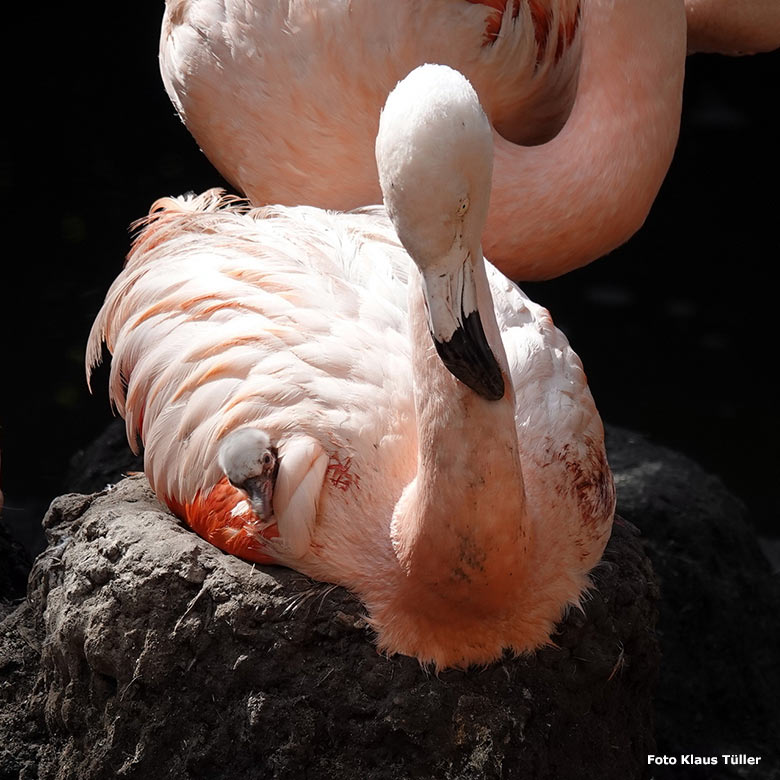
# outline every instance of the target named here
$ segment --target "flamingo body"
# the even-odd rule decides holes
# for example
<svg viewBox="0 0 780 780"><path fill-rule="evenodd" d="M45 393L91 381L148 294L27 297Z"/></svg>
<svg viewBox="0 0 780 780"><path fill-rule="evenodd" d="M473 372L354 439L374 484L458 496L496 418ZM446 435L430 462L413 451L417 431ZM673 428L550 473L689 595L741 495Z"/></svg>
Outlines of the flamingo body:
<svg viewBox="0 0 780 780"><path fill-rule="evenodd" d="M440 668L490 662L506 648L523 653L546 642L567 606L577 605L608 539L614 512L614 489L604 450L603 429L580 362L548 314L484 259L478 248L490 189L491 128L468 82L447 68L427 66L409 74L388 99L376 145L386 206L336 214L309 207L247 209L217 193L162 201L154 208L94 324L88 348L88 367L97 363L103 339L113 354L109 389L133 443L138 435L145 445L145 471L157 495L209 541L246 559L287 565L319 580L345 585L363 599L382 650L406 653ZM272 513L263 509L263 490L274 481ZM492 366L498 370L498 384L479 379Z"/></svg>
<svg viewBox="0 0 780 780"><path fill-rule="evenodd" d="M626 240L641 226L671 161L679 126L686 40L684 11L681 0L505 0L428 0L418 3L388 3L383 0L300 0L294 3L280 0L168 0L161 33L160 64L166 90L196 141L219 171L255 205L304 203L330 209L350 209L381 200L373 151L380 109L393 86L422 62L445 63L465 74L474 85L495 130L496 160L490 211L483 239L485 254L513 279L549 278L593 260Z"/></svg>
<svg viewBox="0 0 780 780"><path fill-rule="evenodd" d="M382 209L371 208L352 213L329 213L306 207L244 211L212 192L195 199L165 200L136 241L126 266L110 290L90 336L89 363L96 363L103 337L112 352L110 391L133 443L139 435L145 446L145 471L158 497L200 534L220 548L253 561L291 566L317 579L349 586L366 599L366 583L396 576L389 526L396 504L416 473L418 443L407 320L406 288L408 259ZM546 313L494 268L488 267L498 317L516 391L516 424L521 437L526 496L538 528L539 557L545 564L538 580L557 582L551 593L527 593L527 601L550 599L524 650L544 641L567 603L576 603L608 537L614 505L613 488L603 446L603 430L579 360ZM299 485L312 470L318 488L303 525L310 540L303 554L297 557L298 542L279 544L285 520L262 528L242 492L229 484L218 466L218 441L233 429L258 421L278 444L283 477L286 451L307 442L310 450L291 467ZM420 650L419 657L445 665L461 663L461 658ZM277 492L273 501L277 517L285 517L287 507ZM555 570L567 572L561 594Z"/></svg>

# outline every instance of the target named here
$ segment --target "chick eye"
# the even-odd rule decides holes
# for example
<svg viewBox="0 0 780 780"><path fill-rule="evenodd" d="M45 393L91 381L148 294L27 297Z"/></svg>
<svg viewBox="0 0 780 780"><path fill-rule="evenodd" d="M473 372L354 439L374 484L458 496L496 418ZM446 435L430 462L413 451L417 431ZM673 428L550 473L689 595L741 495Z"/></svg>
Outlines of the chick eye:
<svg viewBox="0 0 780 780"><path fill-rule="evenodd" d="M270 465L271 464L273 459L271 454L267 452L263 454L262 459L262 464L266 466Z"/></svg>

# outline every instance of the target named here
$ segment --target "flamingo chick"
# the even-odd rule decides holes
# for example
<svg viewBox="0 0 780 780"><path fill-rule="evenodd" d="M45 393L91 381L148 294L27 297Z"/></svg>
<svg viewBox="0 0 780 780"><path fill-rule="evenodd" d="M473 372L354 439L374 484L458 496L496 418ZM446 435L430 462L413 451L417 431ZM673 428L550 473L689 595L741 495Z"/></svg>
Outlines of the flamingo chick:
<svg viewBox="0 0 780 780"><path fill-rule="evenodd" d="M416 2L378 0L167 0L160 41L160 67L165 88L183 121L213 165L255 205L304 203L330 209L348 209L380 201L373 147L381 108L391 88L413 68L430 61L452 66L471 80L493 126L496 161L484 240L485 255L513 280L548 279L594 260L626 241L643 224L670 164L678 138L686 51L686 18L682 0L427 0Z"/></svg>
<svg viewBox="0 0 780 780"><path fill-rule="evenodd" d="M225 437L219 449L218 463L231 485L243 490L248 496L255 515L264 522L273 514L272 501L278 460L275 448L271 445L269 436L263 431L253 428L241 428Z"/></svg>
<svg viewBox="0 0 780 780"><path fill-rule="evenodd" d="M385 205L338 214L307 207L247 210L213 192L195 198L165 199L149 217L92 328L87 357L88 373L99 360L102 339L113 354L109 389L133 442L139 433L145 444L145 471L157 495L198 532L223 549L253 561L274 562L353 590L365 604L381 651L407 654L439 668L489 663L506 649L519 654L545 644L567 607L578 604L610 534L615 500L600 421L579 360L545 312L483 258L479 241L488 209L492 159L491 126L466 78L446 66L427 65L414 70L390 94L382 115L375 149Z"/></svg>

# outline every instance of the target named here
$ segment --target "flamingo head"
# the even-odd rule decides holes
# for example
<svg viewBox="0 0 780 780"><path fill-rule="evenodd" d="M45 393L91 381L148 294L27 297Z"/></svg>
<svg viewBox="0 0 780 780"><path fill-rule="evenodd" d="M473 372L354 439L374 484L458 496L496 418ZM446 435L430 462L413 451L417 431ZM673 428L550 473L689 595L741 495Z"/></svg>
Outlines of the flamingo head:
<svg viewBox="0 0 780 780"><path fill-rule="evenodd" d="M393 88L382 111L375 150L384 203L399 239L420 271L430 330L440 359L453 375L487 400L498 400L504 396L504 379L488 343L478 311L475 273L482 262L481 236L487 215L492 176L493 148L492 129L473 87L462 74L446 66L429 64L416 68Z"/></svg>
<svg viewBox="0 0 780 780"><path fill-rule="evenodd" d="M254 511L262 522L266 522L273 513L273 492L278 466L278 457L276 448L271 445L270 438L264 431L254 428L240 428L227 434L221 442L218 453L218 462L230 483L246 493Z"/></svg>

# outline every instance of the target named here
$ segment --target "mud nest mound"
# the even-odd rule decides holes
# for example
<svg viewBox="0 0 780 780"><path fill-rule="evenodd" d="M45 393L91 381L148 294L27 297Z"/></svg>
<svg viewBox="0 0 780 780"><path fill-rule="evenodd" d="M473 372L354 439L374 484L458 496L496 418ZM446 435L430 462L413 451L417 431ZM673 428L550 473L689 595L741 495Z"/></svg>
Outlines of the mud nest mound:
<svg viewBox="0 0 780 780"><path fill-rule="evenodd" d="M700 779L700 767L649 768L646 755L746 753L763 757L759 767L706 767L708 780L780 777L779 669L775 652L780 643L780 586L759 549L742 503L692 461L629 431L609 427L607 444L616 481L620 516L583 613L571 611L555 638L556 645L527 658L508 658L485 669L429 675L412 659L377 655L359 603L342 589L320 585L286 569L253 566L225 555L198 538L159 505L142 477L121 479L121 471L134 468L117 431L105 435L73 462L78 488L88 492L113 481L117 486L87 495L70 493L55 500L44 521L49 545L32 570L27 599L17 602L27 565L18 549L0 534L0 569L6 573L0 616L0 778L9 778L329 778L645 778Z"/></svg>
<svg viewBox="0 0 780 780"><path fill-rule="evenodd" d="M343 589L320 585L284 568L254 566L220 552L182 526L156 501L143 477L131 477L105 492L87 496L72 493L55 500L45 520L49 545L32 570L28 602L14 615L13 634L25 628L27 658L40 651L40 668L26 679L33 689L26 711L18 714L15 733L47 734L46 744L31 748L6 747L5 772L38 764L39 777L340 778L556 778L637 776L652 745L652 691L659 662L654 630L657 594L650 566L634 529L618 523L583 613L572 610L555 637L556 645L527 658L508 658L487 668L429 674L410 658L378 655L360 603Z"/></svg>

